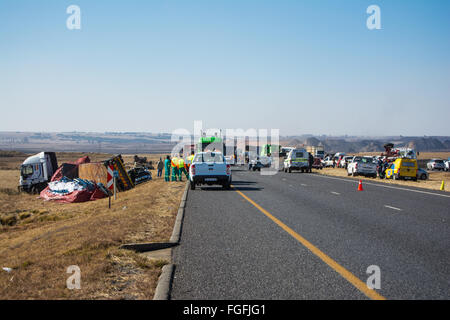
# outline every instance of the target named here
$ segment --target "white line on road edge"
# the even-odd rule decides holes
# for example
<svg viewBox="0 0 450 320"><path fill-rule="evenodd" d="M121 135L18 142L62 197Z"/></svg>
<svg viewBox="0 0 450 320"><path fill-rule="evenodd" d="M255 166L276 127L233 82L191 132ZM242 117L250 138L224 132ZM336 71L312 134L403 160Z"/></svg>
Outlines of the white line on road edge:
<svg viewBox="0 0 450 320"><path fill-rule="evenodd" d="M419 190L407 189L408 188L395 187L386 185L376 184L364 181L365 186L366 185L371 185L375 186L388 188L401 190L413 192L422 193L426 194L433 195L450 198L450 195L428 192ZM350 182L359 182L356 180L354 180L339 178L327 176L325 175L313 174L309 176L313 176L326 178Z"/></svg>
<svg viewBox="0 0 450 320"><path fill-rule="evenodd" d="M384 205L384 207L396 210L401 211L402 211L402 209L394 207L388 205Z"/></svg>
<svg viewBox="0 0 450 320"><path fill-rule="evenodd" d="M301 185L303 186L307 186L307 185L302 183Z"/></svg>
<svg viewBox="0 0 450 320"><path fill-rule="evenodd" d="M336 195L340 195L340 193L332 191L331 192L331 193Z"/></svg>

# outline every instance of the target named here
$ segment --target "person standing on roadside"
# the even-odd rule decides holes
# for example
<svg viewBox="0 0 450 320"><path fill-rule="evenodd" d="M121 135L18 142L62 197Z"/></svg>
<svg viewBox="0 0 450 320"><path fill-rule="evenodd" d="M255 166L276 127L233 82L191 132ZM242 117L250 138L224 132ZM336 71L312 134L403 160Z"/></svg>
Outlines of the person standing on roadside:
<svg viewBox="0 0 450 320"><path fill-rule="evenodd" d="M167 155L167 156L164 163L165 169L165 181L168 182L170 181L170 174L171 160L169 155Z"/></svg>
<svg viewBox="0 0 450 320"><path fill-rule="evenodd" d="M309 157L308 159L309 161L308 160L309 164L309 171L311 174L312 170L312 166L314 162L314 158L311 153L308 153Z"/></svg>
<svg viewBox="0 0 450 320"><path fill-rule="evenodd" d="M178 162L178 158L175 156L174 155L171 159L172 172L171 181L177 181L178 175L179 177Z"/></svg>
<svg viewBox="0 0 450 320"><path fill-rule="evenodd" d="M162 172L164 167L164 162L163 164L162 158L160 158L157 164L157 177L161 177L162 176Z"/></svg>

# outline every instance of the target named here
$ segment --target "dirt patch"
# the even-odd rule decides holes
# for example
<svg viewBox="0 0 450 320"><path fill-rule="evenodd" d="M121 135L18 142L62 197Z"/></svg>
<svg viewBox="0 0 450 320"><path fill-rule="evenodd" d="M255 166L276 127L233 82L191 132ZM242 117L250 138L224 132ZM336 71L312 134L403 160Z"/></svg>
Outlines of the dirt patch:
<svg viewBox="0 0 450 320"><path fill-rule="evenodd" d="M112 209L108 209L108 198L92 202L69 204L47 203L33 195L0 192L0 217L8 222L0 227L0 268L7 267L14 269L9 273L0 269L0 299L151 299L162 267L168 261L151 261L132 252L118 249L121 244L132 242L166 241L170 238L185 182L166 183L152 171L153 180L138 186L132 190L118 194L118 199L112 202ZM68 290L65 282L69 276L66 269L72 265L78 265L81 271L81 290ZM0 189L16 189L19 176L15 170L0 170ZM70 154L71 158L64 161L73 161L83 154ZM132 156L123 156L126 163L131 166ZM108 156L100 155L92 161L104 160ZM153 155L145 155L155 161L160 157ZM65 157L58 158L60 164ZM18 161L13 157L9 157L12 161Z"/></svg>

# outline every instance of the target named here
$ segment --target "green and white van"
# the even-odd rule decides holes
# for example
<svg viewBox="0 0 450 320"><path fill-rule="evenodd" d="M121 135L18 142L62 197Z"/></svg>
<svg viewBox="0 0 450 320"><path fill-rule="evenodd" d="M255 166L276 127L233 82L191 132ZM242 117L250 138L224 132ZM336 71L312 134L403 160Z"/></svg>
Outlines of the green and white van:
<svg viewBox="0 0 450 320"><path fill-rule="evenodd" d="M296 149L298 148L291 150L287 155L284 161L284 172L288 172L290 173L294 170L300 171L301 169L301 172L308 172L309 170L309 153L305 150L307 149Z"/></svg>

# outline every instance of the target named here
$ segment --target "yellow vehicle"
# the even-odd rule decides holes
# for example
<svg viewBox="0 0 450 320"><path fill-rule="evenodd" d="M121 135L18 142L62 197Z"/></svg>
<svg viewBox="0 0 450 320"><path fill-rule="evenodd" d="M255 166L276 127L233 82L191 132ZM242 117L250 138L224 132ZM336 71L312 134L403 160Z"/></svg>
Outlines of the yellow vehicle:
<svg viewBox="0 0 450 320"><path fill-rule="evenodd" d="M417 173L418 167L416 159L402 158L397 158L390 166L386 171L386 178L389 179L399 180L400 179L409 179L417 181Z"/></svg>

